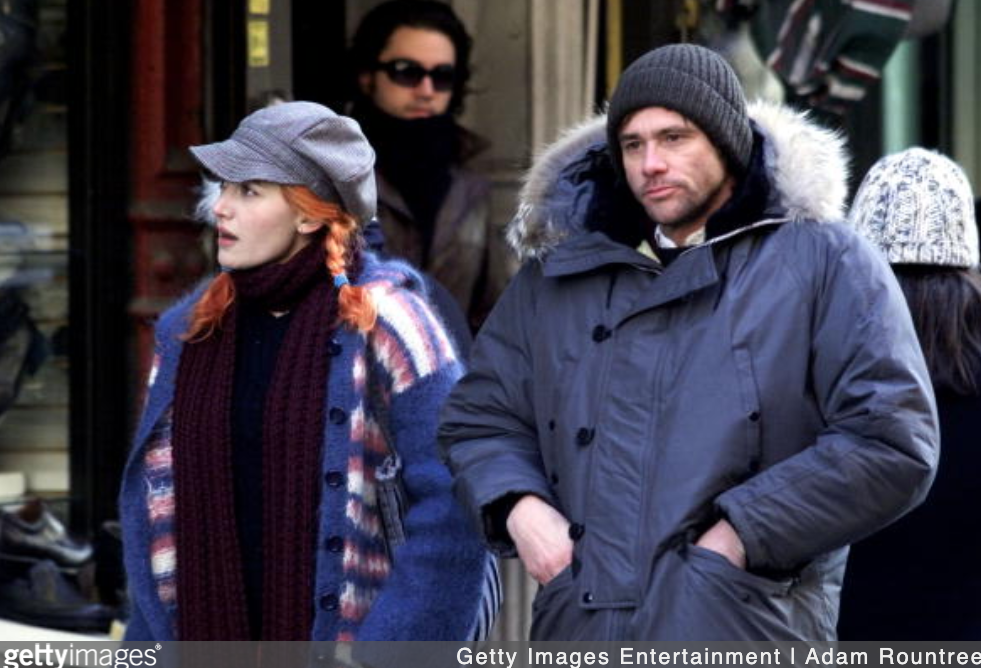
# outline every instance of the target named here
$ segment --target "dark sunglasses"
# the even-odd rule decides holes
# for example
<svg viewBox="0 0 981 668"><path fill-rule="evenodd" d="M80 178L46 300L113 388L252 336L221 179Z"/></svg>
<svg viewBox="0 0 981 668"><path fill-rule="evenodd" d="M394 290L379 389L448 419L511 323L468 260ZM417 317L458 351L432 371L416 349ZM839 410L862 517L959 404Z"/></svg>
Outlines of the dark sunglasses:
<svg viewBox="0 0 981 668"><path fill-rule="evenodd" d="M434 90L442 92L451 91L456 81L457 72L454 66L446 64L437 66L431 69L426 69L419 63L410 59L396 59L384 63L380 62L376 64L376 68L385 72L392 82L400 86L413 88L419 85L426 76L430 78Z"/></svg>

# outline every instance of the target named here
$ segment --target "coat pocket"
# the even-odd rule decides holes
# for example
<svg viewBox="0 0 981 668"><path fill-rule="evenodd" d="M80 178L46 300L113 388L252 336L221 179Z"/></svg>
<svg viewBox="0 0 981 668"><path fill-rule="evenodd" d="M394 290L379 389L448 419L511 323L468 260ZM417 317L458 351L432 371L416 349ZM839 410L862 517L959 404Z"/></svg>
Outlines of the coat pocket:
<svg viewBox="0 0 981 668"><path fill-rule="evenodd" d="M574 587L571 563L545 585L540 585L532 605L532 619L530 637L533 640L571 639L570 630L574 625L569 616L575 617L579 607L569 602L569 590Z"/></svg>
<svg viewBox="0 0 981 668"><path fill-rule="evenodd" d="M545 585L540 588L532 606L531 640L567 641L572 640L613 640L622 639L621 621L625 613L623 609L585 609L578 602L576 581L571 564Z"/></svg>
<svg viewBox="0 0 981 668"><path fill-rule="evenodd" d="M572 570L572 562L557 574L545 585L540 585L537 593L533 602L533 609L545 607L558 593L568 588L573 583Z"/></svg>
<svg viewBox="0 0 981 668"><path fill-rule="evenodd" d="M751 592L761 596L776 597L782 597L789 594L796 581L792 578L770 579L737 567L721 554L712 550L692 544L688 546L687 559L690 567L725 586L734 586L745 592Z"/></svg>
<svg viewBox="0 0 981 668"><path fill-rule="evenodd" d="M678 613L683 624L681 632L684 637L676 639L709 640L803 640L798 627L799 603L793 595L794 579L772 580L741 569L730 563L722 554L694 545L688 545L681 556L684 562L683 583Z"/></svg>

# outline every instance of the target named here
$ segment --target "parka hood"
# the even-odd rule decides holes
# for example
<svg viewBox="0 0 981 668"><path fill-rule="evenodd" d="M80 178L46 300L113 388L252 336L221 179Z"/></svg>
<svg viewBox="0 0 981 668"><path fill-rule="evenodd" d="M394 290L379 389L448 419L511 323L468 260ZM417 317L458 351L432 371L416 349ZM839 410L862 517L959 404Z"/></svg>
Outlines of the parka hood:
<svg viewBox="0 0 981 668"><path fill-rule="evenodd" d="M748 111L755 130L763 136L763 158L775 210L788 220L838 221L843 218L847 194L849 163L844 139L839 133L819 126L805 114L781 105L761 101L749 105ZM537 156L524 180L518 212L508 226L507 239L521 259L542 258L561 241L588 232L589 201L595 193L593 178L589 172L606 159L606 115L600 115L570 129Z"/></svg>

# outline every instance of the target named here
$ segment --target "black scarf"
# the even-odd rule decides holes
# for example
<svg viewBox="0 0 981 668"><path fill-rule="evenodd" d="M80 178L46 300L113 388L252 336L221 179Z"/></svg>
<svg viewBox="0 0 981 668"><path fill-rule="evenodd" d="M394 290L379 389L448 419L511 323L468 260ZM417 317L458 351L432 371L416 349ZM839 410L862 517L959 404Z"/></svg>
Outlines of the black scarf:
<svg viewBox="0 0 981 668"><path fill-rule="evenodd" d="M770 186L763 153L763 138L759 133L754 131L754 143L748 168L738 181L732 195L726 203L710 216L706 224L706 239L712 239L765 218L770 194Z"/></svg>
<svg viewBox="0 0 981 668"><path fill-rule="evenodd" d="M423 237L424 258L428 256L437 216L451 185L451 168L458 163L462 148L460 128L450 114L445 114L416 119L401 119L387 114L370 103L361 103L351 111L359 122L366 136L377 152L377 168L388 182L400 193L414 218Z"/></svg>
<svg viewBox="0 0 981 668"><path fill-rule="evenodd" d="M242 300L269 311L292 311L291 320L278 355L265 402L262 439L263 471L263 593L261 638L271 640L309 640L313 616L314 558L320 490L319 477L329 359L326 350L335 318L334 293L326 268L322 238L318 238L288 262L232 273L237 301ZM250 634L236 521L232 475L231 403L235 366L237 305L233 303L223 318L222 327L202 342L185 344L179 364L173 410L173 451L176 509L178 636L181 640L250 640Z"/></svg>

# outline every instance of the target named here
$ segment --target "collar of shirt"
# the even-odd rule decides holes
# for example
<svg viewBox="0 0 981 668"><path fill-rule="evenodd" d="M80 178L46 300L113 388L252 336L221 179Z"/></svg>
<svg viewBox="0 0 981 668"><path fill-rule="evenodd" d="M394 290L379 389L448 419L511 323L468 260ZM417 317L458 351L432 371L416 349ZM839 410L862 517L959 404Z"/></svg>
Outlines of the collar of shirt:
<svg viewBox="0 0 981 668"><path fill-rule="evenodd" d="M655 230L655 241L659 248L672 248L696 246L704 243L706 234L704 226L689 235L681 246L677 244L664 234L661 225L658 225Z"/></svg>

